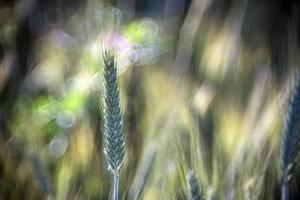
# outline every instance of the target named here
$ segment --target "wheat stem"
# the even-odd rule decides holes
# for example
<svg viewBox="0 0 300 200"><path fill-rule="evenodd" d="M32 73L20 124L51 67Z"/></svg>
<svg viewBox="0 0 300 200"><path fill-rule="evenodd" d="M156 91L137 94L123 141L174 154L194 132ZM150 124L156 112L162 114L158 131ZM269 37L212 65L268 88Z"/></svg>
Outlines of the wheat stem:
<svg viewBox="0 0 300 200"><path fill-rule="evenodd" d="M113 198L114 200L118 200L118 193L119 179L118 175L114 175L114 191Z"/></svg>
<svg viewBox="0 0 300 200"><path fill-rule="evenodd" d="M289 184L287 178L285 178L282 183L282 198L280 199L284 200L288 200L289 198Z"/></svg>

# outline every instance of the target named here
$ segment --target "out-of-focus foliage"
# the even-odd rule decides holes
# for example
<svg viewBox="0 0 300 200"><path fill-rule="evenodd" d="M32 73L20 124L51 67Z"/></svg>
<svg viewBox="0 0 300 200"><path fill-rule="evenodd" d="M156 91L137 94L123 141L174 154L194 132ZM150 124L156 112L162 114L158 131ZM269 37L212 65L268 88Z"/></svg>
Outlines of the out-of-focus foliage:
<svg viewBox="0 0 300 200"><path fill-rule="evenodd" d="M120 193L123 199L184 199L188 197L186 175L190 168L200 180L201 193L208 199L278 199L280 178L279 149L281 128L294 70L298 64L296 38L297 27L293 21L295 17L291 16L292 23L285 23L279 12L279 19L283 20L281 26L284 36L280 39L277 32L271 31L277 19L272 11L264 14L250 12L253 8L262 9L266 7L263 3L246 0L236 1L198 0L132 1L63 1L59 4L33 0L0 4L0 90L1 94L0 159L0 199L40 199L44 197L51 199L108 199L112 194L112 182L104 156L102 142L102 114L100 99L103 89L103 65L101 50L106 46L117 47L121 99L126 140L125 162L120 173ZM260 21L261 14L272 22L272 26L264 28L265 19ZM299 192L295 190L291 194L296 198Z"/></svg>

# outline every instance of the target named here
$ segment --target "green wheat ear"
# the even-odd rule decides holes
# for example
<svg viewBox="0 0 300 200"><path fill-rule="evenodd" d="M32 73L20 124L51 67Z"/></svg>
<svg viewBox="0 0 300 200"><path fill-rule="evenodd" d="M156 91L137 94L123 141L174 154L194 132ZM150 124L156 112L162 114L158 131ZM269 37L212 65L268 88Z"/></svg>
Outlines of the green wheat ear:
<svg viewBox="0 0 300 200"><path fill-rule="evenodd" d="M107 51L103 51L104 71L104 96L103 100L104 122L104 151L108 163L109 169L117 177L124 161L125 147L125 141L123 129L122 115L121 111L119 93L119 89L117 77L117 62L114 53Z"/></svg>

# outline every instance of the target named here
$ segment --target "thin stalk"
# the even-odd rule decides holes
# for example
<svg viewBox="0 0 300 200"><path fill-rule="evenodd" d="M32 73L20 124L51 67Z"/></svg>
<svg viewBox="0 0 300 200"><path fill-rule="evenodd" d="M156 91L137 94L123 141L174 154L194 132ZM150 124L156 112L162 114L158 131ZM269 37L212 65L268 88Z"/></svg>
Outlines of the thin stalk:
<svg viewBox="0 0 300 200"><path fill-rule="evenodd" d="M285 177L282 183L282 198L280 199L284 200L288 200L289 198L289 184L287 179Z"/></svg>
<svg viewBox="0 0 300 200"><path fill-rule="evenodd" d="M118 200L118 191L119 179L118 175L114 175L114 189L113 196L113 200Z"/></svg>

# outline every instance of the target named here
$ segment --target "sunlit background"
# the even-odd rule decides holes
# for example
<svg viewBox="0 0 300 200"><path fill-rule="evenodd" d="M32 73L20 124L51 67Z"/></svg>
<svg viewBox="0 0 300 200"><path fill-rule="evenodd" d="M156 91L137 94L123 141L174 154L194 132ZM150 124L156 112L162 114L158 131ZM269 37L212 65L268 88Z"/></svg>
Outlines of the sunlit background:
<svg viewBox="0 0 300 200"><path fill-rule="evenodd" d="M101 51L106 47L119 49L117 54L120 89L126 139L126 149L125 162L120 174L120 199L143 199L148 200L187 199L186 173L190 168L195 172L207 200L225 199L230 200L279 199L280 183L279 144L284 115L299 61L298 43L299 25L299 1L239 0L108 0L55 0L51 1L33 0L7 0L0 3L0 199L109 199L112 195L112 177L107 167L102 145L102 113L100 103L103 88L102 79L103 64ZM295 188L292 193L295 199L299 192Z"/></svg>

